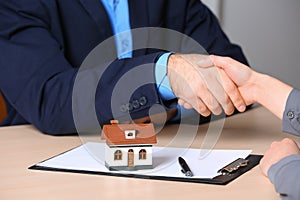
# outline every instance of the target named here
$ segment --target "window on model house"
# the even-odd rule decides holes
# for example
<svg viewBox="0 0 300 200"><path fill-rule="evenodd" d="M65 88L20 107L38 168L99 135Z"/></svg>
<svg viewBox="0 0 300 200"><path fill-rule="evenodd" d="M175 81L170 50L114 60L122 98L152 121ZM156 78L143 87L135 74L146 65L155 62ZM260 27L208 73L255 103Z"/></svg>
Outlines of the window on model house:
<svg viewBox="0 0 300 200"><path fill-rule="evenodd" d="M141 149L139 152L139 159L141 160L145 160L146 158L146 150L145 149Z"/></svg>
<svg viewBox="0 0 300 200"><path fill-rule="evenodd" d="M114 154L114 160L122 160L122 151L120 150L116 150Z"/></svg>

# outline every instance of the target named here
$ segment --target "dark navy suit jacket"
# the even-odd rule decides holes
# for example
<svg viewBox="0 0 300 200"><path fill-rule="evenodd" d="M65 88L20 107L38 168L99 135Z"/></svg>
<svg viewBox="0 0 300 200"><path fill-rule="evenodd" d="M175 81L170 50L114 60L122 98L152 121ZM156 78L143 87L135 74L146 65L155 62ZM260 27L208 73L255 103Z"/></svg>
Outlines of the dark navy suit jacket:
<svg viewBox="0 0 300 200"><path fill-rule="evenodd" d="M1 125L13 125L30 123L35 125L40 130L49 134L64 134L76 132L73 120L72 109L72 95L74 80L81 64L90 51L104 40L113 35L109 19L100 0L0 0L0 90L4 95L8 112L7 118L3 121ZM240 48L230 42L222 31L215 17L199 0L129 0L129 11L131 28L148 27L162 27L178 31L191 37L201 44L210 54L227 55L246 64L246 60ZM139 118L148 115L149 108L155 104L162 104L166 109L170 109L170 104L162 101L158 94L156 84L148 84L136 90L129 101L122 100L122 95L115 105L111 105L111 96L114 86L122 75L134 67L149 63L155 63L164 52L161 50L146 49L135 52L132 59L119 60L112 63L110 73L106 73L100 81L95 98L97 116L100 124L108 123L113 118L111 106L116 106L121 111L116 115L121 117L125 111L129 112L133 118ZM145 77L154 83L154 64L148 67L150 73L145 73ZM126 84L123 90L126 91Z"/></svg>

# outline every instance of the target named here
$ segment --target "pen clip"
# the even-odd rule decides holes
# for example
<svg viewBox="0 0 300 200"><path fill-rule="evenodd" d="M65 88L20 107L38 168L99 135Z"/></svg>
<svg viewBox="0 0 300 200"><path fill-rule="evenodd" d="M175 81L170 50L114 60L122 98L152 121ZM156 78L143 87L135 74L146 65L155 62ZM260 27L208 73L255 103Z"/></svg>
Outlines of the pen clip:
<svg viewBox="0 0 300 200"><path fill-rule="evenodd" d="M247 166L249 162L250 161L242 158L238 158L238 159L227 165L219 170L218 169L218 173L222 173L223 175L230 174L234 172L240 168L241 167Z"/></svg>

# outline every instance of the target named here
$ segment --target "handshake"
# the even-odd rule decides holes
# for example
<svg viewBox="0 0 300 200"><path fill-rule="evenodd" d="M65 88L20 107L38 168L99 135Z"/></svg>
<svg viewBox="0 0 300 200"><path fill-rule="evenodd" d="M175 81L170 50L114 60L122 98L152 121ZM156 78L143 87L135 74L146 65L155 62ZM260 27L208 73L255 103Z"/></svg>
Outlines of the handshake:
<svg viewBox="0 0 300 200"><path fill-rule="evenodd" d="M188 109L194 108L198 113L204 116L208 116L212 113L218 115L222 113L222 109L228 116L234 113L235 108L240 112L245 112L246 106L259 101L257 98L259 90L258 89L259 85L257 83L262 75L254 71L245 65L228 57L223 57L211 55L189 54L174 54L169 57L168 64L168 70L167 75L169 78L171 87L174 93L178 98L178 103Z"/></svg>

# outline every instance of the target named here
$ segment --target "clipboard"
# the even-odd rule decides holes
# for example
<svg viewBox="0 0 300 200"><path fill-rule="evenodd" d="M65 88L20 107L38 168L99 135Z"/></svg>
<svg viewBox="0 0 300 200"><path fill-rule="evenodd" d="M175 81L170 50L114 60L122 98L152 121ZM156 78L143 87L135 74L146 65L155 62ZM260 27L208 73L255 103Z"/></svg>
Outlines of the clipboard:
<svg viewBox="0 0 300 200"><path fill-rule="evenodd" d="M241 166L241 162L238 162L238 159L232 162L227 164L219 169L220 174L211 178L189 178L184 176L178 177L180 176L161 175L160 176L142 173L137 173L137 174L129 172L130 173L117 173L113 171L100 171L85 169L81 169L77 167L68 168L52 165L53 166L44 166L40 164L68 153L77 148L79 147L70 150L53 157L41 162L29 167L28 169L33 170L38 170L60 172L64 172L85 174L96 175L115 176L119 177L134 178L148 179L168 181L174 181L194 183L212 184L219 185L225 185L229 183L259 164L262 155L251 154L242 160L247 160L247 165ZM229 171L226 171L226 167L229 169Z"/></svg>

